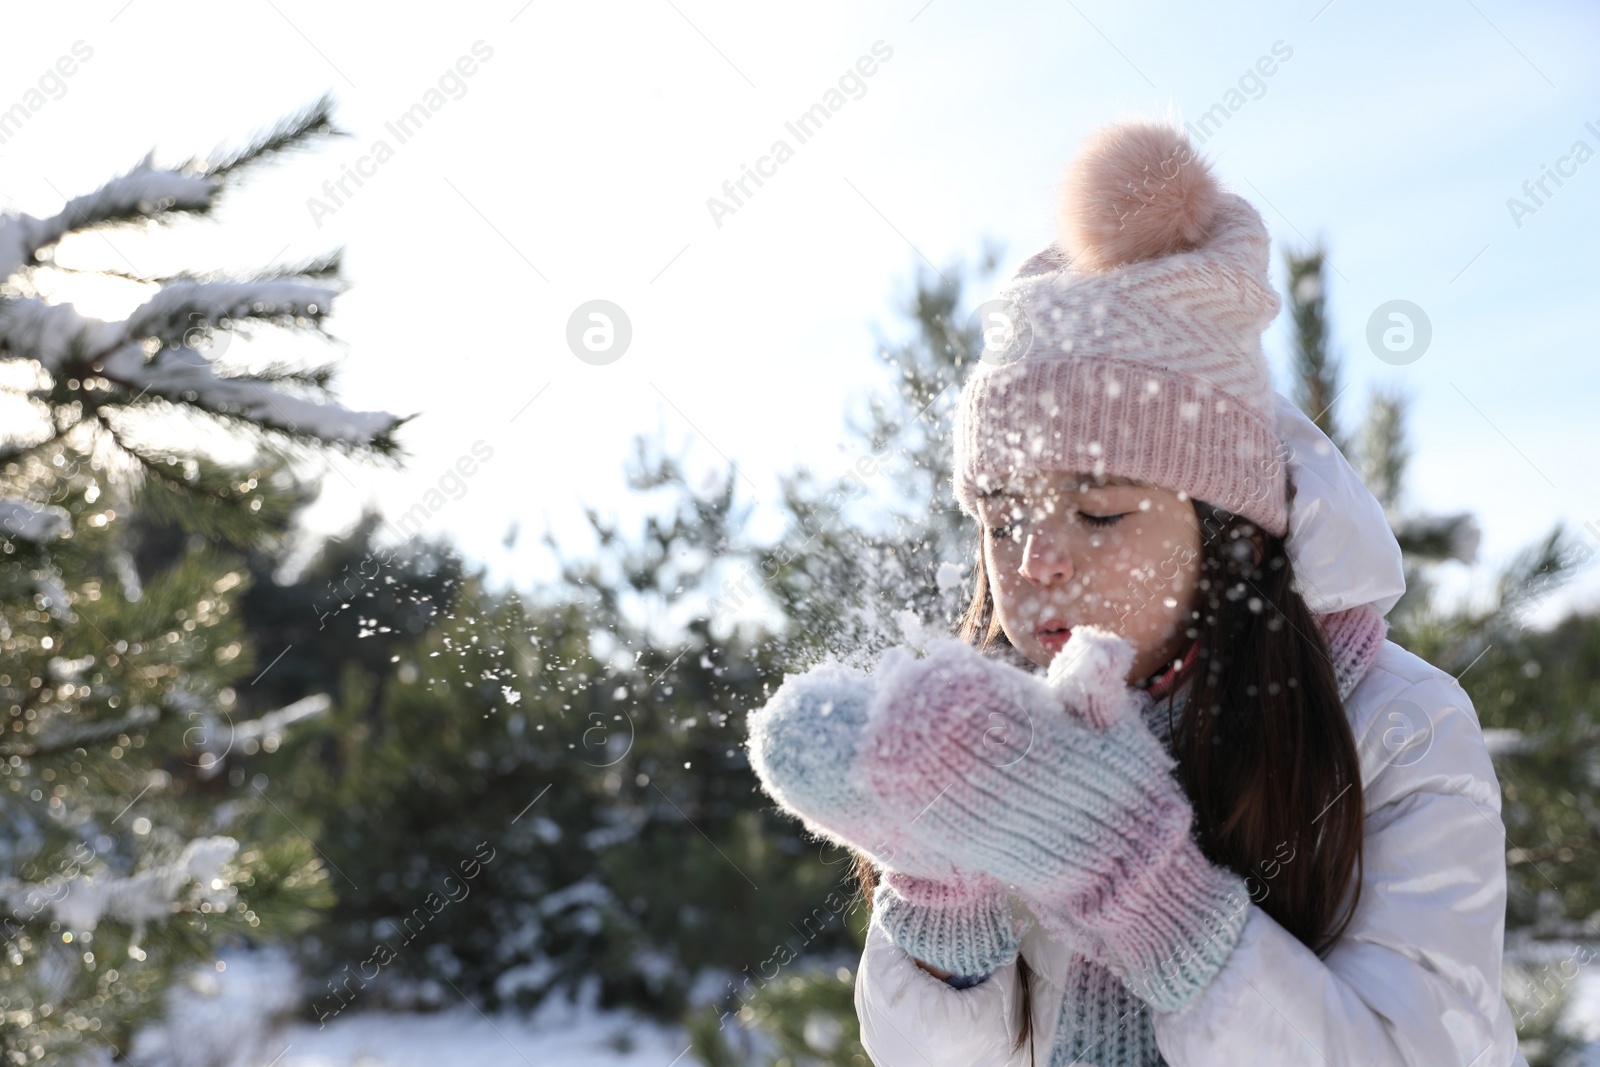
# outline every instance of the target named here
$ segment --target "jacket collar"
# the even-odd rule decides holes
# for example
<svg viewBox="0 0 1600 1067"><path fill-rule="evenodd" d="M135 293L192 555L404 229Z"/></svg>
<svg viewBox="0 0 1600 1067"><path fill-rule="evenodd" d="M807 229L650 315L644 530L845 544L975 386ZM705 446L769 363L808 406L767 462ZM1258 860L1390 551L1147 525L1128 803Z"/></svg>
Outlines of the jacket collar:
<svg viewBox="0 0 1600 1067"><path fill-rule="evenodd" d="M1295 569L1297 586L1314 615L1327 615L1368 604L1381 616L1388 614L1406 590L1402 553L1382 508L1339 450L1293 402L1274 392L1276 427L1286 449L1290 474L1296 490L1291 503L1287 548Z"/></svg>

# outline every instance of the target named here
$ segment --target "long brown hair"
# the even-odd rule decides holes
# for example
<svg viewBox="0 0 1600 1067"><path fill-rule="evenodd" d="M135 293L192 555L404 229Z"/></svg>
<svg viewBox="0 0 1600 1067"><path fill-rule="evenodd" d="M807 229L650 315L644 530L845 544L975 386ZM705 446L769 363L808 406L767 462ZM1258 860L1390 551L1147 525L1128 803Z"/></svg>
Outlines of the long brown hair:
<svg viewBox="0 0 1600 1067"><path fill-rule="evenodd" d="M1172 722L1175 700L1166 702L1179 781L1194 809L1196 842L1207 859L1244 876L1251 899L1312 951L1324 956L1346 929L1359 901L1364 823L1358 751L1339 696L1329 648L1302 596L1293 587L1293 568L1284 542L1244 518L1201 501L1192 501L1203 535L1194 616L1185 636L1199 642L1198 656L1180 685L1188 692L1180 721ZM983 651L1011 647L998 622L987 577L984 539L980 529L975 570L975 589L958 634ZM1031 968L1018 956L1023 1022L1013 1052L1032 1036ZM868 900L877 882L872 857L857 851L855 873Z"/></svg>

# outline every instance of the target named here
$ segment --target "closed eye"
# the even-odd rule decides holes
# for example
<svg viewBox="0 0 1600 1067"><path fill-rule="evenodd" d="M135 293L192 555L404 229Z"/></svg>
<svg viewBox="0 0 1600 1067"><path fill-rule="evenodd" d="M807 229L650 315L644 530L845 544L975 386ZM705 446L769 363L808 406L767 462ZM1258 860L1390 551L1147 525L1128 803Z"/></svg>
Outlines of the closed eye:
<svg viewBox="0 0 1600 1067"><path fill-rule="evenodd" d="M1128 513L1122 513L1106 516L1094 516L1080 511L1078 516L1091 525L1104 527L1113 525Z"/></svg>
<svg viewBox="0 0 1600 1067"><path fill-rule="evenodd" d="M1098 528L1106 528L1114 525L1129 513L1120 513L1103 516L1092 515L1085 512L1079 511L1077 516L1090 526ZM1018 523L1014 522L989 526L988 531L991 536L997 539L1014 538Z"/></svg>

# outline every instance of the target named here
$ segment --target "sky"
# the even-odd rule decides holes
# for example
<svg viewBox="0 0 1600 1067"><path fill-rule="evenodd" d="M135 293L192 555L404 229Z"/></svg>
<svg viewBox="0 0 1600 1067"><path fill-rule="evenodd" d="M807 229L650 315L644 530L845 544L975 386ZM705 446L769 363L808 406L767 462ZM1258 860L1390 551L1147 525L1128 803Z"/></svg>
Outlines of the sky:
<svg viewBox="0 0 1600 1067"><path fill-rule="evenodd" d="M47 100L0 144L0 209L46 216L153 151L167 165L233 145L329 92L344 136L281 160L232 192L214 216L160 230L69 239L58 258L80 268L250 270L344 248L349 285L327 322L339 343L260 338L261 352L340 360L339 395L349 407L417 415L400 437L410 457L400 472L334 458L306 520L310 536L345 531L368 505L395 516L414 508L466 456L490 455L422 528L452 538L497 581L525 586L554 575L545 529L575 556L588 550L586 505L638 531L646 505L625 484L635 436L660 434L700 481L737 469L739 500L758 503L756 531L776 534L777 473L799 467L840 475L854 458L844 416L887 383L876 345L897 335L918 272L969 270L989 242L1000 247L1002 276L1052 239L1058 182L1078 143L1098 126L1120 117L1227 115L1199 144L1221 179L1260 208L1274 239L1273 281L1283 290L1282 252L1322 241L1329 252L1331 330L1347 383L1334 414L1354 429L1375 386L1410 396L1408 508L1435 513L1475 512L1484 532L1479 565L1441 568L1447 595L1480 596L1496 569L1559 522L1600 550L1595 297L1600 281L1600 75L1592 57L1600 9L1579 3L1442 0L1401 5L1343 0L1267 4L907 2L779 6L668 0L591 4L516 1L419 7L253 0L228 5L113 0L69 5L4 5L9 60L0 71L0 110L43 88ZM1421 353L1380 359L1367 337L1393 300L1419 308L1432 337ZM62 278L54 295L100 317L119 317L143 297L135 286L91 286ZM584 315L600 300L631 335L603 361L582 346ZM1600 568L1591 565L1547 601L1539 618L1600 602ZM837 88L846 102L802 144L786 126ZM1281 314L1264 339L1277 388L1288 391L1288 316ZM733 202L723 188L759 164L768 175ZM434 105L425 124L396 125L417 104ZM780 138L794 149L779 163L761 161Z"/></svg>

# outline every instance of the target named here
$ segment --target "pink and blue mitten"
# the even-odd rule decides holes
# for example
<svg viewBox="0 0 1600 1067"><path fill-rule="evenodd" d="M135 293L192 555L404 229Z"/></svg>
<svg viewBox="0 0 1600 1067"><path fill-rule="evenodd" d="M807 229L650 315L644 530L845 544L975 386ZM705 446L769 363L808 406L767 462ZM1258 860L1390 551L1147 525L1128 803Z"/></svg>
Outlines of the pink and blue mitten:
<svg viewBox="0 0 1600 1067"><path fill-rule="evenodd" d="M905 830L900 813L884 806L868 789L857 757L876 689L872 676L833 661L785 679L765 705L749 716L747 753L762 787L776 803L818 837L871 854L884 875L874 894L874 918L896 944L915 958L952 973L954 986L970 984L1017 957L1020 933L1004 884L985 874L964 870ZM885 660L896 663L904 654L892 652Z"/></svg>
<svg viewBox="0 0 1600 1067"><path fill-rule="evenodd" d="M957 864L1015 887L1046 928L1060 939L1092 943L1091 953L1155 1010L1175 1011L1199 993L1228 959L1248 914L1243 878L1206 860L1190 836L1194 811L1171 774L1175 763L1143 721L1136 692L1125 684L1134 653L1127 641L1102 628L1080 626L1041 678L982 656L970 646L954 640L936 641L925 659L900 658L881 669L861 748L866 788L918 842Z"/></svg>

